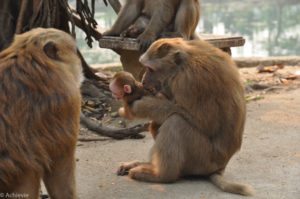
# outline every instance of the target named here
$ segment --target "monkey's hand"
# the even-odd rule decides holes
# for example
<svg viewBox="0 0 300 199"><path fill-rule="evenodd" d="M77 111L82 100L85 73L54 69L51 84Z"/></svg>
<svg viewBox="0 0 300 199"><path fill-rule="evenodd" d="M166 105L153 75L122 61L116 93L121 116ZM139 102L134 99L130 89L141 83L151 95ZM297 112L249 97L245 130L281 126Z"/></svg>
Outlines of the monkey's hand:
<svg viewBox="0 0 300 199"><path fill-rule="evenodd" d="M156 40L157 36L151 32L146 30L137 38L137 39L139 43L139 47L142 52L143 50L143 52L147 50L152 43Z"/></svg>
<svg viewBox="0 0 300 199"><path fill-rule="evenodd" d="M158 92L155 96L161 99L167 99L167 96L162 93L163 92Z"/></svg>
<svg viewBox="0 0 300 199"><path fill-rule="evenodd" d="M129 110L124 107L120 107L122 108L119 108L118 113L119 115L127 119L132 120L134 119L134 117Z"/></svg>

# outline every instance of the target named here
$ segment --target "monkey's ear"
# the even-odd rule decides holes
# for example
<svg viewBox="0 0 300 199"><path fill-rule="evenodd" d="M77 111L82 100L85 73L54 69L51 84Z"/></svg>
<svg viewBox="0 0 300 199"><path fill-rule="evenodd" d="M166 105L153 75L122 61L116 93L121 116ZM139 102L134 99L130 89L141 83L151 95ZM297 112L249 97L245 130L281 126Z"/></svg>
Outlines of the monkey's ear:
<svg viewBox="0 0 300 199"><path fill-rule="evenodd" d="M124 85L123 88L124 92L130 94L132 91L131 86L129 85Z"/></svg>
<svg viewBox="0 0 300 199"><path fill-rule="evenodd" d="M45 45L43 49L46 55L50 58L56 60L58 60L58 56L57 54L58 50L54 42L51 41L49 42Z"/></svg>
<svg viewBox="0 0 300 199"><path fill-rule="evenodd" d="M184 59L180 52L176 52L174 55L174 58L176 65L181 65L183 63Z"/></svg>

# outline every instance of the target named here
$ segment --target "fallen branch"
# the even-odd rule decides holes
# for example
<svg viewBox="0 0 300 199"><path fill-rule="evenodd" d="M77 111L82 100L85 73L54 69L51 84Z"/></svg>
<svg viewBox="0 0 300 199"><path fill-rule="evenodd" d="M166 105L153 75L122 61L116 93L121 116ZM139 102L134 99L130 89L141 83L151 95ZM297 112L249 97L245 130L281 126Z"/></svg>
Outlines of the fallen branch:
<svg viewBox="0 0 300 199"><path fill-rule="evenodd" d="M78 141L84 142L99 141L103 141L112 140L109 138L78 138Z"/></svg>
<svg viewBox="0 0 300 199"><path fill-rule="evenodd" d="M135 136L142 132L147 131L148 129L149 123L142 124L134 126L129 128L119 129L111 128L103 126L100 124L95 122L89 118L83 115L85 114L81 113L80 117L81 123L82 124L92 131L99 135L111 137L115 139L122 139L126 138L130 136Z"/></svg>
<svg viewBox="0 0 300 199"><path fill-rule="evenodd" d="M248 85L250 86L250 87L255 90L262 90L266 89L270 87L270 85L258 83L252 83Z"/></svg>

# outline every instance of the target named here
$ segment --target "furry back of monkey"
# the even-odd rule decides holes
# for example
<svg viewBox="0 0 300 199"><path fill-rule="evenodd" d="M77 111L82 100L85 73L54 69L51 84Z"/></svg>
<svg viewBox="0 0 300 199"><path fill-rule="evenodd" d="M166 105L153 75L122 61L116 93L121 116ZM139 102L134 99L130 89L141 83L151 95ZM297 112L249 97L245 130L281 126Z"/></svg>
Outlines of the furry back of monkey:
<svg viewBox="0 0 300 199"><path fill-rule="evenodd" d="M79 88L81 80L81 62L77 56L75 43L72 37L66 33L53 29L43 29L39 28L17 36L11 46L0 53L0 172L0 193L23 193L28 194L30 198L38 198L40 179L43 179L50 196L54 198L75 198L74 155L79 125L80 103L81 98Z"/></svg>

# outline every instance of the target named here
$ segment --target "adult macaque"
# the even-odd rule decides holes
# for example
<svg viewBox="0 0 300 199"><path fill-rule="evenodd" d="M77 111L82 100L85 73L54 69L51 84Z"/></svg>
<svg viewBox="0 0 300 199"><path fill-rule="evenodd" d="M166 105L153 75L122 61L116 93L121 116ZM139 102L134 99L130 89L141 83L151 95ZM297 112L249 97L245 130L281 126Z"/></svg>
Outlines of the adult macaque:
<svg viewBox="0 0 300 199"><path fill-rule="evenodd" d="M141 83L135 80L133 76L130 73L123 71L115 74L112 79L109 86L110 89L114 98L118 99L122 99L123 105L123 107L118 110L119 115L128 119L134 119L134 116L132 115L130 106L132 105L135 100L139 100L140 99L144 96L151 95L151 93L145 89L143 87ZM157 135L158 131L158 129L160 125L154 122L150 122L152 123L149 126L149 130L151 133L153 138L155 139Z"/></svg>
<svg viewBox="0 0 300 199"><path fill-rule="evenodd" d="M37 28L20 35L16 35L12 44L5 50L0 53L0 169L0 193L11 194L25 194L31 199L39 198L40 179L42 179L51 198L61 199L76 198L76 194L74 170L75 166L74 155L79 127L81 94L79 88L83 79L81 62L77 55L75 40L67 33L54 29Z"/></svg>
<svg viewBox="0 0 300 199"><path fill-rule="evenodd" d="M169 100L147 96L135 101L131 107L131 111L135 117L153 119L161 124L155 143L151 152L151 162L131 162L121 164L118 170L119 175L129 174L131 178L143 181L156 182L173 182L182 176L193 175L199 175L208 176L212 182L224 191L245 195L250 195L254 192L250 186L227 182L222 175L232 155L239 150L241 146L245 120L246 109L244 95L244 89L237 69L230 56L207 42L199 40L185 41L179 37L175 39L162 39L157 41L141 56L140 61L146 68L142 83L145 89L150 89L159 92L166 90L172 94L174 100ZM176 113L178 106L187 111L185 115Z"/></svg>
<svg viewBox="0 0 300 199"><path fill-rule="evenodd" d="M135 23L139 16L143 15L149 18L150 20L148 24L143 33L138 36L138 40L140 44L140 49L145 50L156 40L165 28L172 26L171 32L176 32L180 35L185 39L190 39L196 37L194 33L200 17L200 0L167 0L163 1L159 0L127 0L125 4L122 8L114 24L110 30L106 31L103 35L106 36L119 36L124 31L131 25Z"/></svg>
<svg viewBox="0 0 300 199"><path fill-rule="evenodd" d="M150 19L143 15L142 15L137 18L137 20L133 23L135 24L128 26L130 27L121 33L121 37L126 38L124 37L136 38L142 33L144 32L150 21ZM172 26L170 25L162 31L158 38L167 38L182 37L182 35L180 33L176 32L172 32Z"/></svg>

